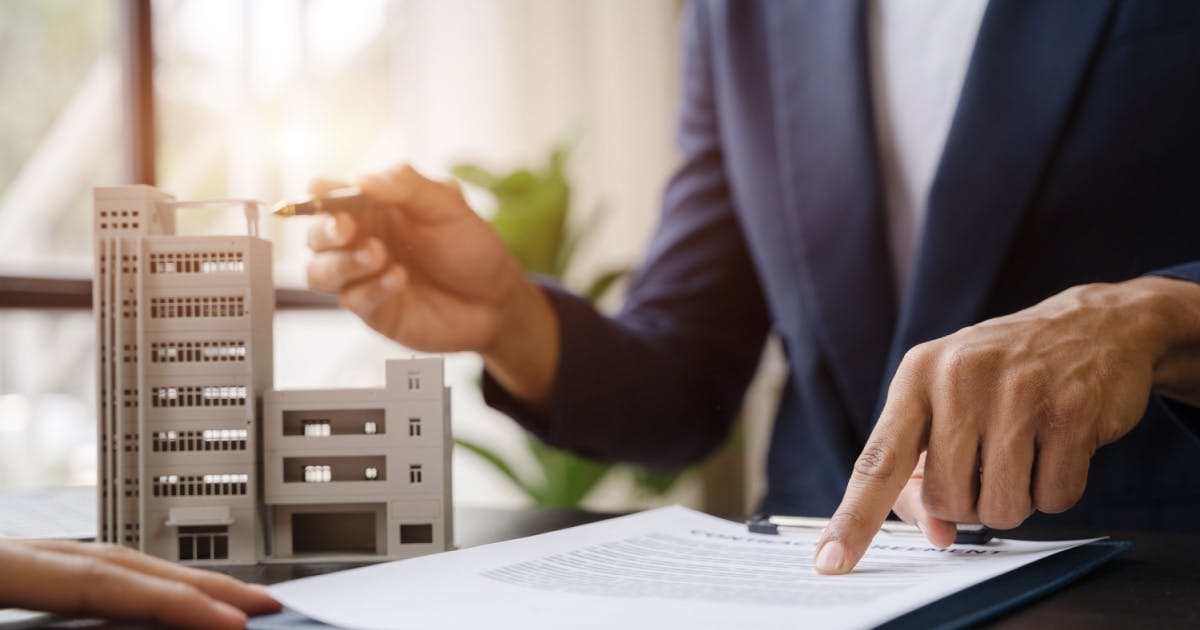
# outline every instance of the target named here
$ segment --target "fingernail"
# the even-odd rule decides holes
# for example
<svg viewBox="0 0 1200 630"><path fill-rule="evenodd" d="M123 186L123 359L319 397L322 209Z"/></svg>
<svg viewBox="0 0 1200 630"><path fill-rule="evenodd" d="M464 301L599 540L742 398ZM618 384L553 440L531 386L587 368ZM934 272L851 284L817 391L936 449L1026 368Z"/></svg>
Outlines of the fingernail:
<svg viewBox="0 0 1200 630"><path fill-rule="evenodd" d="M393 269L385 274L381 280L381 284L385 290L394 291L398 289L402 286L404 279L403 273L397 269Z"/></svg>
<svg viewBox="0 0 1200 630"><path fill-rule="evenodd" d="M373 247L368 246L358 250L355 254L355 260L361 265L368 266L374 263L376 259L376 254Z"/></svg>
<svg viewBox="0 0 1200 630"><path fill-rule="evenodd" d="M252 591L256 600L253 604L253 608L250 608L245 611L252 614L259 614L278 611L282 606L265 586L256 584L248 584L249 589Z"/></svg>
<svg viewBox="0 0 1200 630"><path fill-rule="evenodd" d="M245 613L237 608L224 602L218 601L214 601L213 609L216 613L223 621L222 626L235 627L244 627L247 617Z"/></svg>
<svg viewBox="0 0 1200 630"><path fill-rule="evenodd" d="M325 226L326 233L335 241L341 241L341 231L336 217L331 216L326 219Z"/></svg>
<svg viewBox="0 0 1200 630"><path fill-rule="evenodd" d="M925 529L921 521L919 520L918 520L914 522L914 524L923 535L925 533Z"/></svg>
<svg viewBox="0 0 1200 630"><path fill-rule="evenodd" d="M816 557L815 565L818 570L825 572L836 572L840 571L845 559L845 551L843 546L838 540L831 540L820 548Z"/></svg>

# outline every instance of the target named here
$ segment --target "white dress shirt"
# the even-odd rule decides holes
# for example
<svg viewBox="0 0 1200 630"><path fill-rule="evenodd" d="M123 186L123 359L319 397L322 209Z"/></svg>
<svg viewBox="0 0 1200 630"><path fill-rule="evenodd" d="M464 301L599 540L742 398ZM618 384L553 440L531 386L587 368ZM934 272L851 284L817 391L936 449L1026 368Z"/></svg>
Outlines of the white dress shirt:
<svg viewBox="0 0 1200 630"><path fill-rule="evenodd" d="M915 261L926 212L928 196L952 120L987 0L870 0L868 16L869 65L875 122L897 289L902 297Z"/></svg>

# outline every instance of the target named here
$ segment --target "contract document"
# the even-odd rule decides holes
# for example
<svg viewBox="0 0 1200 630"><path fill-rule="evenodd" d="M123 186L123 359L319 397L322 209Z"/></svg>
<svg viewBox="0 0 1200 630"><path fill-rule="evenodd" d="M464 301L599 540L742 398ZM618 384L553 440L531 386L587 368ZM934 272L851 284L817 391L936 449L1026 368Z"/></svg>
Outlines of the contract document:
<svg viewBox="0 0 1200 630"><path fill-rule="evenodd" d="M273 585L269 591L289 608L323 623L350 628L482 627L491 629L572 628L670 629L721 628L872 627L965 588L1053 554L1091 541L1028 542L1005 540L940 549L915 536L880 533L852 575L822 576L812 570L812 557L819 533L774 535L748 533L746 526L676 506L658 509L527 538L366 567Z"/></svg>

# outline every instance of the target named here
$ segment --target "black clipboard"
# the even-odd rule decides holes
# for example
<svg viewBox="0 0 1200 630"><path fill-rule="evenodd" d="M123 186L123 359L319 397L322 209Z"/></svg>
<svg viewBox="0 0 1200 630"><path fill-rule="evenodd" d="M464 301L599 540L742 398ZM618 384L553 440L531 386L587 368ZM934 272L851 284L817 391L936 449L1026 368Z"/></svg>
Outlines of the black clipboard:
<svg viewBox="0 0 1200 630"><path fill-rule="evenodd" d="M1101 540L1063 551L972 586L884 623L878 628L890 630L925 629L929 628L950 629L970 627L981 624L1046 596L1074 582L1114 557L1132 548L1132 543L1127 541Z"/></svg>

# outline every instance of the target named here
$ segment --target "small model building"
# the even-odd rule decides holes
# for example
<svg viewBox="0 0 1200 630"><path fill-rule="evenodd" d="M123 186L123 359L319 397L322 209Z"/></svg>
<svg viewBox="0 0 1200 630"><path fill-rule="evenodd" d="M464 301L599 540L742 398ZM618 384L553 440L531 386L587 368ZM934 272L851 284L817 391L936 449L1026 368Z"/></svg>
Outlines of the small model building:
<svg viewBox="0 0 1200 630"><path fill-rule="evenodd" d="M97 334L98 539L128 546L162 558L200 565L252 564L262 559L398 557L443 550L451 546L448 392L442 383L441 358L389 361L387 389L272 392L274 295L270 242L257 237L257 201L178 202L152 186L95 188L93 302ZM175 214L180 207L242 206L247 220L247 236L186 236L175 234ZM269 406L264 451L258 411L265 394Z"/></svg>
<svg viewBox="0 0 1200 630"><path fill-rule="evenodd" d="M358 559L362 554L398 558L445 550L452 537L450 482L448 403L440 359L388 360L386 388L366 389L268 391L264 401L264 498L270 530L270 558L284 559L319 553Z"/></svg>

